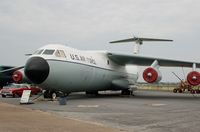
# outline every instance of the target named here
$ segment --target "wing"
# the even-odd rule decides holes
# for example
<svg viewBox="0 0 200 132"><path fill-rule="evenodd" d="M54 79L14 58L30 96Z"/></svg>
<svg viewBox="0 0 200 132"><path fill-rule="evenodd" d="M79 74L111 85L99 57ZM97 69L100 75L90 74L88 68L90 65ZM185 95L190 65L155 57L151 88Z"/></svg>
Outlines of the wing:
<svg viewBox="0 0 200 132"><path fill-rule="evenodd" d="M151 57L147 57L138 55L128 55L112 53L109 53L107 54L110 59L116 63L121 65L132 64L138 65L141 66L149 66L156 60L157 60L160 66L169 67L192 67L194 63L195 65L196 63L196 67L200 68L200 63L196 62L183 61L170 59L164 59Z"/></svg>
<svg viewBox="0 0 200 132"><path fill-rule="evenodd" d="M0 71L0 73L11 73L17 70L24 68L24 66L19 66L21 67L10 67L5 69L4 67L4 69Z"/></svg>

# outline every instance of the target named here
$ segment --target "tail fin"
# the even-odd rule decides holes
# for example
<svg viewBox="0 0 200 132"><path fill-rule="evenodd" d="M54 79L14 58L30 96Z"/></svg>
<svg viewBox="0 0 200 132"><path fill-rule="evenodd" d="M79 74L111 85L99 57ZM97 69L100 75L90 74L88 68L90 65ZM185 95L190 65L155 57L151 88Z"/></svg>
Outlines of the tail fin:
<svg viewBox="0 0 200 132"><path fill-rule="evenodd" d="M114 41L109 42L112 43L122 43L131 42L135 42L136 43L134 49L134 54L138 54L140 49L140 45L144 44L143 43L143 41L152 41L150 42L156 41L154 42L159 41L172 41L174 40L166 39L159 39L151 38L147 38L133 37L134 38L120 40Z"/></svg>

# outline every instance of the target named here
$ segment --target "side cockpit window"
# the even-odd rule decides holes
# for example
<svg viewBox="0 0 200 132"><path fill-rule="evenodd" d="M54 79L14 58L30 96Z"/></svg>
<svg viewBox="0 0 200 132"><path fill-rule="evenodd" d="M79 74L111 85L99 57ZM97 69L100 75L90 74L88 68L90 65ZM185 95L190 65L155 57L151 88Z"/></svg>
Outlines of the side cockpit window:
<svg viewBox="0 0 200 132"><path fill-rule="evenodd" d="M37 54L41 54L43 51L44 50L39 50Z"/></svg>
<svg viewBox="0 0 200 132"><path fill-rule="evenodd" d="M56 50L55 55L57 57L67 58L66 57L65 52L62 50Z"/></svg>
<svg viewBox="0 0 200 132"><path fill-rule="evenodd" d="M45 55L53 55L53 54L55 50L51 50L47 49L42 53Z"/></svg>
<svg viewBox="0 0 200 132"><path fill-rule="evenodd" d="M43 52L43 48L42 50L38 50L33 53L39 55Z"/></svg>

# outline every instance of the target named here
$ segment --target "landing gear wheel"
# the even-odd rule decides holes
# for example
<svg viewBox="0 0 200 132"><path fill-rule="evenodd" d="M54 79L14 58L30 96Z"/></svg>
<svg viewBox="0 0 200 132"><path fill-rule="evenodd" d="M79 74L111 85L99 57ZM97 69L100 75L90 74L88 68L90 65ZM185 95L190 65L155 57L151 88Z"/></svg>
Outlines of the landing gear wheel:
<svg viewBox="0 0 200 132"><path fill-rule="evenodd" d="M16 98L20 97L17 93L16 94L12 94L14 95L11 97Z"/></svg>
<svg viewBox="0 0 200 132"><path fill-rule="evenodd" d="M176 93L177 93L177 89L173 89L173 92Z"/></svg>
<svg viewBox="0 0 200 132"><path fill-rule="evenodd" d="M196 94L199 94L200 92L200 90L196 90Z"/></svg>
<svg viewBox="0 0 200 132"><path fill-rule="evenodd" d="M128 90L123 90L121 91L121 95L132 95L134 93L132 91L127 89Z"/></svg>
<svg viewBox="0 0 200 132"><path fill-rule="evenodd" d="M46 90L43 94L44 98L51 98L51 95L49 90Z"/></svg>
<svg viewBox="0 0 200 132"><path fill-rule="evenodd" d="M52 100L56 100L57 94L54 92L53 91L51 95L52 99Z"/></svg>
<svg viewBox="0 0 200 132"><path fill-rule="evenodd" d="M191 94L195 94L195 90L190 90Z"/></svg>
<svg viewBox="0 0 200 132"><path fill-rule="evenodd" d="M57 99L55 98L59 96L58 95L55 91L46 90L43 94L44 98L48 98L53 100Z"/></svg>
<svg viewBox="0 0 200 132"><path fill-rule="evenodd" d="M98 91L86 91L86 95L95 95L95 96L99 95Z"/></svg>
<svg viewBox="0 0 200 132"><path fill-rule="evenodd" d="M181 93L183 92L182 89L179 89L178 92Z"/></svg>

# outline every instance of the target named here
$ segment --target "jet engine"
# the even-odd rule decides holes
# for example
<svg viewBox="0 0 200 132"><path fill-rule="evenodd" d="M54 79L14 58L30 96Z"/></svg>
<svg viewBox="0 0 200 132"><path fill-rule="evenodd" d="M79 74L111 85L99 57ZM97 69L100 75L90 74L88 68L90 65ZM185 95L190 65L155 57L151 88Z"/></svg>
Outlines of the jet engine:
<svg viewBox="0 0 200 132"><path fill-rule="evenodd" d="M18 70L14 72L12 76L13 81L16 83L30 83L30 81L26 78L24 73L23 70Z"/></svg>
<svg viewBox="0 0 200 132"><path fill-rule="evenodd" d="M162 77L161 72L160 73L159 69L151 67L148 67L148 68L144 70L143 74L143 78L146 82L151 83L157 82L161 81Z"/></svg>
<svg viewBox="0 0 200 132"><path fill-rule="evenodd" d="M196 71L194 71L190 72L187 76L187 80L190 85L195 86L199 85L200 83L200 73Z"/></svg>
<svg viewBox="0 0 200 132"><path fill-rule="evenodd" d="M21 71L15 71L12 76L13 81L16 83L18 83L22 81L23 77L23 75Z"/></svg>

